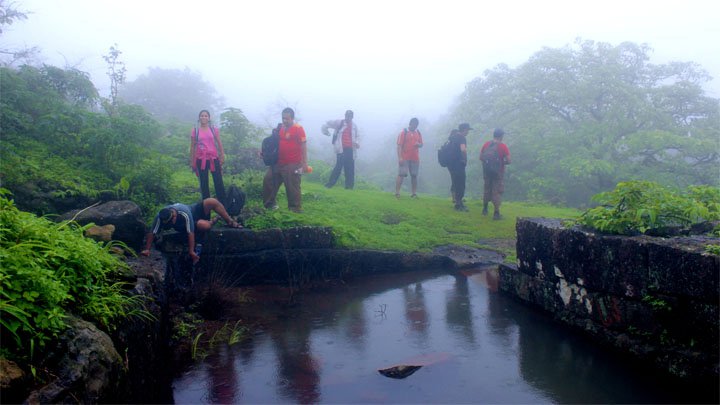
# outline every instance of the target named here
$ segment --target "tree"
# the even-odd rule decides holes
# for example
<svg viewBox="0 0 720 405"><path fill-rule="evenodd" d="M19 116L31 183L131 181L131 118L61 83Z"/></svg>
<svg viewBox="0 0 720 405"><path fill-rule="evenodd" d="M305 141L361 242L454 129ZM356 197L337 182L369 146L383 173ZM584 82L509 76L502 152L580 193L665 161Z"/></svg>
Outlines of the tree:
<svg viewBox="0 0 720 405"><path fill-rule="evenodd" d="M651 49L646 45L623 43L617 46L578 40L574 47L541 50L515 70L502 64L470 82L453 112L454 118L462 117L488 133L495 127L505 127L513 156L506 187L510 197L548 201L576 206L586 204L592 195L612 189L620 181L637 179L650 180L682 188L692 184L718 184L717 166L720 161L720 100L705 96L701 85L710 78L697 64L676 62L664 65L653 65L648 62Z"/></svg>
<svg viewBox="0 0 720 405"><path fill-rule="evenodd" d="M120 86L125 83L126 77L126 71L125 63L120 60L119 58L122 53L117 47L117 44L111 46L108 55L104 55L103 58L108 65L108 69L107 73L110 80L110 105L105 107L111 115L114 110L117 106L119 101L118 94L119 85Z"/></svg>
<svg viewBox="0 0 720 405"><path fill-rule="evenodd" d="M0 0L0 37L4 32L6 27L18 21L27 19L27 15L26 13L15 8L12 2L9 3L4 0ZM28 60L39 51L36 47L31 48L11 49L3 47L0 50L0 64L6 66L10 66L20 61Z"/></svg>
<svg viewBox="0 0 720 405"><path fill-rule="evenodd" d="M126 83L118 89L120 96L125 102L142 106L158 120L163 121L177 120L183 122L194 122L197 118L199 111L203 109L214 111L219 110L223 100L216 95L216 90L211 84L203 80L201 74L187 69L181 70L173 69L149 68L148 73L140 76L133 81Z"/></svg>

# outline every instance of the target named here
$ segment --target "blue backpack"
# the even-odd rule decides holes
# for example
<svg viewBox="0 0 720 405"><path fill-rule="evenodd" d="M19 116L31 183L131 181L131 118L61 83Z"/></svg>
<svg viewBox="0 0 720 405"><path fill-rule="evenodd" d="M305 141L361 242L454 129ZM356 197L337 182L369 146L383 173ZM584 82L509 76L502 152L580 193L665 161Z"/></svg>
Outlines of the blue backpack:
<svg viewBox="0 0 720 405"><path fill-rule="evenodd" d="M438 162L441 167L446 167L450 164L453 159L453 144L450 138L440 147L437 153L438 155Z"/></svg>
<svg viewBox="0 0 720 405"><path fill-rule="evenodd" d="M278 160L279 156L279 135L280 129L282 124L278 124L276 128L272 130L272 134L269 136L263 139L261 147L261 154L265 165L272 166L276 164Z"/></svg>

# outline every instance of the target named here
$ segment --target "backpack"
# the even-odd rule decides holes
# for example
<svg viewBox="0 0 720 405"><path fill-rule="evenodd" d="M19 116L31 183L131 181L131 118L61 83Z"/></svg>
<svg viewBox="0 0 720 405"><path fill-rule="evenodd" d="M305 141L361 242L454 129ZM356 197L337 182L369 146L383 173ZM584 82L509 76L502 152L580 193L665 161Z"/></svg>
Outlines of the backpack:
<svg viewBox="0 0 720 405"><path fill-rule="evenodd" d="M453 158L453 144L450 138L440 147L437 153L438 155L438 162L441 167L447 167L451 162Z"/></svg>
<svg viewBox="0 0 720 405"><path fill-rule="evenodd" d="M235 216L239 215L243 208L245 203L246 198L245 193L236 186L231 184L227 191L226 200L224 203L227 213L231 216Z"/></svg>
<svg viewBox="0 0 720 405"><path fill-rule="evenodd" d="M498 173L501 171L503 164L503 160L500 155L497 142L492 142L480 153L480 159L482 163L484 173L493 175Z"/></svg>
<svg viewBox="0 0 720 405"><path fill-rule="evenodd" d="M261 152L264 163L268 166L272 166L276 164L278 160L279 156L279 135L280 129L282 124L278 124L277 128L273 129L271 135L263 139L261 148Z"/></svg>

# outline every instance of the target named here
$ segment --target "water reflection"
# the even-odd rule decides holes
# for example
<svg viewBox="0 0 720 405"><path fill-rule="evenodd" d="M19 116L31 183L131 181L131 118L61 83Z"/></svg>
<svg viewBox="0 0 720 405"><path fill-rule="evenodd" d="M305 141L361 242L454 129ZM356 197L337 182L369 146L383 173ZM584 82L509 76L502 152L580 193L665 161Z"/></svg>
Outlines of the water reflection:
<svg viewBox="0 0 720 405"><path fill-rule="evenodd" d="M661 384L649 371L636 367L560 327L544 315L497 293L497 272L476 271L449 275L420 273L373 277L306 293L298 297L299 305L289 307L277 299L260 300L251 311L264 320L249 341L217 351L174 382L174 398L177 403L288 403L547 403L690 402L699 399L715 403L717 397L704 386L701 395L679 384ZM402 364L423 366L406 379L390 379L379 374L378 369ZM270 289L266 297L274 297Z"/></svg>

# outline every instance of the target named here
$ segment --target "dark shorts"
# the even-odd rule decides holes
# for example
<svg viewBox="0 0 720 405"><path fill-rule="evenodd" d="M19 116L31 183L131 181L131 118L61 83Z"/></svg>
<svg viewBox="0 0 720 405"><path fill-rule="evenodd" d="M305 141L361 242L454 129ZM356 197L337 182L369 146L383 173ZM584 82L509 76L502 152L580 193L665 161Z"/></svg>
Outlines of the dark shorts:
<svg viewBox="0 0 720 405"><path fill-rule="evenodd" d="M199 219L210 220L210 216L205 214L202 201L200 201L200 202L192 204L190 207L191 212L193 217L193 219L196 223Z"/></svg>

